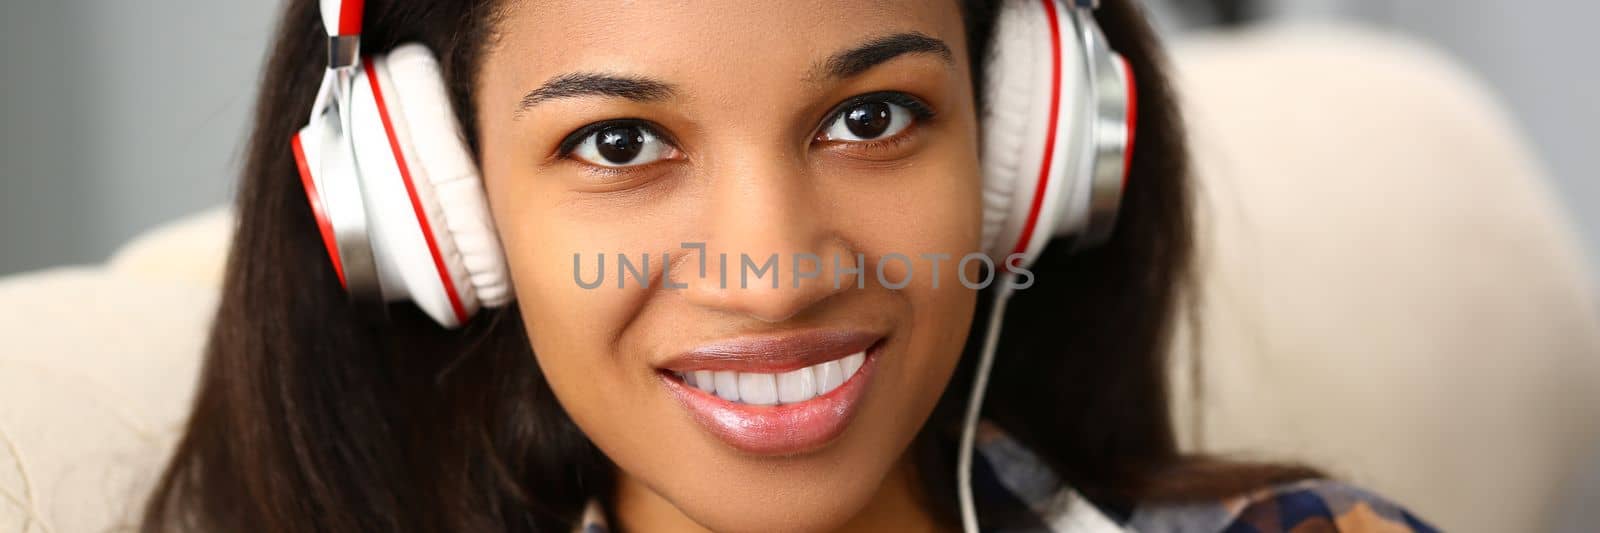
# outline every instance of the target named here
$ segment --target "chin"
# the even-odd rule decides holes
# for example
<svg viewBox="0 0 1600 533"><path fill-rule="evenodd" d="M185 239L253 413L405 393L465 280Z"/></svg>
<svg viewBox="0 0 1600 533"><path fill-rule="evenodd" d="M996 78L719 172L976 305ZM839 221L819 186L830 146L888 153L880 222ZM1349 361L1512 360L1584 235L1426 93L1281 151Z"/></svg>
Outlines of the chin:
<svg viewBox="0 0 1600 533"><path fill-rule="evenodd" d="M825 455L789 461L785 464L751 464L702 479L683 483L668 482L657 490L690 519L711 530L721 532L819 532L837 530L869 504L897 458L844 460Z"/></svg>

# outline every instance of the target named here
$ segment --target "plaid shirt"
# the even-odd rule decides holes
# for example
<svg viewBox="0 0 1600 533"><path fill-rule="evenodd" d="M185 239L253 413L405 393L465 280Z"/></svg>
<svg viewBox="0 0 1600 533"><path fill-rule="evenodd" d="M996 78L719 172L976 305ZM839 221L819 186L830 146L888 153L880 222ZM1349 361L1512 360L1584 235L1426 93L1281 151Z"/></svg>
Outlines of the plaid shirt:
<svg viewBox="0 0 1600 533"><path fill-rule="evenodd" d="M1142 506L1120 512L1099 507L1063 485L1042 460L995 427L987 424L980 427L973 473L973 487L983 532L1032 532L1077 533L1126 532L1151 533L1249 533L1316 532L1431 533L1439 531L1396 504L1365 490L1332 480L1314 479L1274 486L1224 500ZM597 499L590 501L574 533L611 533Z"/></svg>

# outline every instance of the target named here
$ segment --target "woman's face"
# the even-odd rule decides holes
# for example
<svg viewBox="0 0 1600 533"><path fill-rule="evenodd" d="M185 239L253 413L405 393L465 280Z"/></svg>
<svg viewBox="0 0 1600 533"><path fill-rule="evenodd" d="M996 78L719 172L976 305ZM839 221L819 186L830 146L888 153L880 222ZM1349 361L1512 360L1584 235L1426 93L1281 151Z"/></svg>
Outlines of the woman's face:
<svg viewBox="0 0 1600 533"><path fill-rule="evenodd" d="M499 25L474 92L487 188L527 330L540 366L566 411L619 468L630 504L669 509L712 529L816 529L838 526L862 510L898 468L904 451L941 394L962 350L976 295L959 281L956 262L979 247L980 187L974 105L961 15L954 2L821 0L752 3L732 0L579 2L512 2Z"/></svg>

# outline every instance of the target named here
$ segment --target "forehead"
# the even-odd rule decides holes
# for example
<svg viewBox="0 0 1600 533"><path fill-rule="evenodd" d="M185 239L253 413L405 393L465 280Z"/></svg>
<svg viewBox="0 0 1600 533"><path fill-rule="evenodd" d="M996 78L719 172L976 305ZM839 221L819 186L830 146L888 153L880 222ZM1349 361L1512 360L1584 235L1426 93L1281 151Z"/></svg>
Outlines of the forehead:
<svg viewBox="0 0 1600 533"><path fill-rule="evenodd" d="M839 50L888 33L917 32L945 41L956 52L958 64L965 63L966 50L961 15L956 0L642 0L527 0L508 3L495 26L495 35L483 66L490 79L521 85L535 85L554 73L595 70L649 74L691 86L697 79L721 83L744 76L792 72L797 81L820 61Z"/></svg>

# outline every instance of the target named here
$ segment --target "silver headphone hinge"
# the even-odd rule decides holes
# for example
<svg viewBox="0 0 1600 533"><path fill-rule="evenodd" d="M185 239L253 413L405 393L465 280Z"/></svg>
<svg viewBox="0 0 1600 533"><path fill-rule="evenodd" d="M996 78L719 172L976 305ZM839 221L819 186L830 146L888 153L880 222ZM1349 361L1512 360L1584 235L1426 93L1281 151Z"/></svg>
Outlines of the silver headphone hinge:
<svg viewBox="0 0 1600 533"><path fill-rule="evenodd" d="M350 35L348 36L331 36L328 40L328 64L330 69L344 69L357 66L360 56L360 35Z"/></svg>

